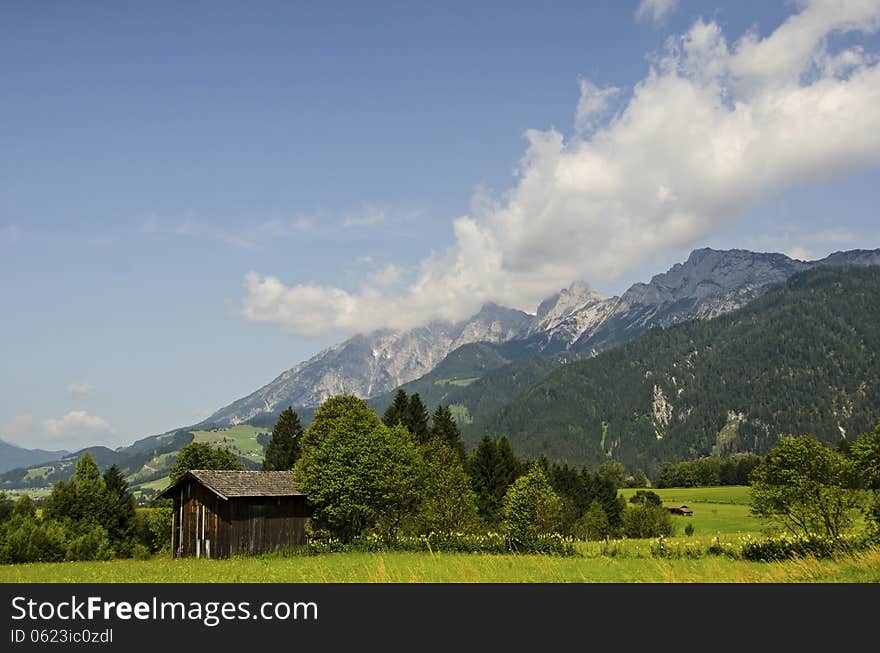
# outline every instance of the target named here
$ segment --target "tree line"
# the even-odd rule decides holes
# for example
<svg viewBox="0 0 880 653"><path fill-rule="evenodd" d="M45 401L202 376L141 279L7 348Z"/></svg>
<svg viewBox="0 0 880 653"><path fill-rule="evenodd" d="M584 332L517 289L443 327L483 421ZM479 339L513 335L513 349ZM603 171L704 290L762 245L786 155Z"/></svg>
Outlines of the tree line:
<svg viewBox="0 0 880 653"><path fill-rule="evenodd" d="M170 532L170 509L137 510L135 499L120 469L114 464L102 474L91 455L87 451L77 461L73 476L67 481L57 481L43 503L41 515L32 499L25 493L15 501L0 492L0 563L73 561L136 557L145 558L164 547Z"/></svg>
<svg viewBox="0 0 880 653"><path fill-rule="evenodd" d="M361 400L348 394L329 398L319 407L308 429L303 429L295 411L288 407L278 418L267 447L264 470L290 470L315 509L312 521L313 536L350 541L369 533L391 538L400 535L459 532L501 532L524 542L543 532L594 539L669 529L656 506L627 505L617 492L623 485L648 484L643 472L628 477L620 464L609 460L594 470L550 461L546 458L524 459L517 456L506 437L483 436L468 456L457 424L448 407L440 405L430 414L417 392L411 395L400 389L381 418ZM645 523L665 522L653 530L646 528Z"/></svg>

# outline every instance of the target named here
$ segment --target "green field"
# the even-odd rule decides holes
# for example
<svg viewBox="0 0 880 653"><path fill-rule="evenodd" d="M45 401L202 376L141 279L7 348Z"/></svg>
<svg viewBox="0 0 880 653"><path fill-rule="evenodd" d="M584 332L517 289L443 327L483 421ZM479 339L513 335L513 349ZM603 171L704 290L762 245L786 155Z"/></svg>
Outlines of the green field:
<svg viewBox="0 0 880 653"><path fill-rule="evenodd" d="M164 556L145 561L123 560L105 562L24 564L0 567L0 583L44 582L62 583L101 582L147 583L214 582L271 582L286 583L309 582L364 582L369 583L452 582L456 583L589 582L723 582L880 582L880 551L874 550L853 558L820 561L808 559L776 563L753 563L717 557L672 560L637 557L554 558L534 555L439 554L419 553L340 553L287 558L273 557L240 558L228 560L171 560Z"/></svg>
<svg viewBox="0 0 880 653"><path fill-rule="evenodd" d="M684 529L688 523L694 525L694 537L702 540L707 537L728 536L759 535L768 528L768 524L750 514L748 486L722 486L718 487L670 488L651 490L660 496L665 505L688 505L694 512L692 517L673 516L677 535L684 538ZM627 488L620 491L627 500L636 493L636 489Z"/></svg>
<svg viewBox="0 0 880 653"><path fill-rule="evenodd" d="M44 563L0 566L0 582L389 582L393 583L422 582L550 582L721 582L880 582L880 550L834 560L799 559L780 563L758 563L708 555L695 559L658 559L651 556L652 540L627 540L610 542L582 542L577 545L582 558L561 558L532 555L507 555L397 552L377 553L357 552L288 557L274 556L248 557L225 560L170 560L166 553L145 561L123 560L100 562ZM748 487L655 489L667 505L685 503L694 510L694 517L675 516L676 536L668 540L670 546L706 545L715 540L736 546L744 536L759 537L767 525L749 514ZM689 522L696 528L691 538L682 533ZM165 479L151 482L146 487L164 488ZM629 499L637 490L625 488L621 493Z"/></svg>
<svg viewBox="0 0 880 653"><path fill-rule="evenodd" d="M270 431L265 428L260 428L247 425L239 425L233 427L203 431L193 431L195 442L204 442L228 446L236 454L255 461L263 461L263 449L257 440L257 435Z"/></svg>

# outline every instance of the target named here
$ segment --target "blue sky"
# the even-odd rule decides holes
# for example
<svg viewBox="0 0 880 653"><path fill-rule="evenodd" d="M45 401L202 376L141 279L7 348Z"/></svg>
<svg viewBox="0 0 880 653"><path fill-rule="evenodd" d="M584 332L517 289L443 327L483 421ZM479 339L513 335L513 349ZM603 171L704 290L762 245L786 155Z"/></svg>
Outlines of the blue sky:
<svg viewBox="0 0 880 653"><path fill-rule="evenodd" d="M875 119L855 103L873 98L878 41L875 16L858 16L841 28L820 3L653 1L661 15L637 11L639 2L321 3L4 3L0 9L0 292L3 303L0 438L27 446L74 449L88 443L117 445L193 422L269 381L285 369L364 325L399 327L471 310L456 293L528 308L549 291L581 276L609 295L663 270L697 246L742 247L817 258L839 249L878 247L876 206L880 205L880 157L873 138L856 139L834 118L850 108L869 128ZM800 32L817 31L822 58L813 77L846 90L842 109L817 124L809 105L787 123L829 127L792 133L805 162L755 149L754 175L731 172L731 197L645 180L662 191L656 203L682 200L674 211L630 203L641 187L601 200L616 209L582 220L552 206L590 207L595 173L571 194L536 186L546 161L569 161L558 170L580 170L595 158L604 168L628 170L644 155L644 168L663 168L668 145L624 129L644 118L645 93L652 91L658 107L680 116L667 86L647 84L653 66L663 82L681 76L705 95L713 63L729 61L730 107L739 99L757 116L752 130L772 129L769 84L748 66L777 50L734 45L750 31L758 44L800 12ZM494 261L496 244L501 264L485 270L485 285L502 289L473 293L482 271L469 268L450 281L460 259ZM685 35L702 49L676 58L677 73L663 73L672 56L666 44ZM430 297L451 297L436 315L412 289L425 287ZM541 232L560 236L534 245L527 226L545 219ZM774 78L773 87L802 90L814 81ZM555 252L573 230L585 234L577 249ZM646 231L654 236L630 247L626 229ZM720 32L737 60L715 49ZM690 153L706 136L681 144ZM647 222L630 223L628 210ZM341 306L354 316L340 322ZM681 180L684 161L670 178Z"/></svg>

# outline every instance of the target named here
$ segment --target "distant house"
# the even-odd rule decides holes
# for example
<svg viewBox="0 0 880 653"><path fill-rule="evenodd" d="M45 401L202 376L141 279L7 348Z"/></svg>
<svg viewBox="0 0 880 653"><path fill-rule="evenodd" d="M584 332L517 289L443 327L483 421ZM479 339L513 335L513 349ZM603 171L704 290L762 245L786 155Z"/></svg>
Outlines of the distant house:
<svg viewBox="0 0 880 653"><path fill-rule="evenodd" d="M290 472L237 471L218 470L192 470L157 496L173 499L172 557L221 558L242 554L256 554L306 544L306 525L311 514L306 496L297 489Z"/></svg>
<svg viewBox="0 0 880 653"><path fill-rule="evenodd" d="M672 513L687 516L692 516L694 511L684 504L679 506L667 506L668 510Z"/></svg>

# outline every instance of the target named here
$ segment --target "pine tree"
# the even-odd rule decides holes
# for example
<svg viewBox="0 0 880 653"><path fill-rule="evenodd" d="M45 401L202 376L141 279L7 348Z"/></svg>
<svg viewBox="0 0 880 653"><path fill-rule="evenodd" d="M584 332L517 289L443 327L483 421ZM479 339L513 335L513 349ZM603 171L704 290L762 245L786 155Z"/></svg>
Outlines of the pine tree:
<svg viewBox="0 0 880 653"><path fill-rule="evenodd" d="M477 505L480 516L487 524L494 525L498 523L503 498L509 487L523 473L523 465L514 453L507 438L493 439L486 435L474 450L468 462L468 470L474 491L477 495Z"/></svg>
<svg viewBox="0 0 880 653"><path fill-rule="evenodd" d="M392 404L386 410L383 416L382 420L385 425L389 427L393 427L404 420L404 416L407 410L409 401L406 392L400 387L396 393Z"/></svg>
<svg viewBox="0 0 880 653"><path fill-rule="evenodd" d="M432 420L430 430L430 438L441 441L457 452L461 460L464 461L466 457L465 447L461 439L461 434L457 423L448 407L439 405L432 416Z"/></svg>
<svg viewBox="0 0 880 653"><path fill-rule="evenodd" d="M409 397L409 399L406 410L403 417L403 424L416 438L418 442L423 444L427 442L429 438L428 417L428 412L418 392Z"/></svg>
<svg viewBox="0 0 880 653"><path fill-rule="evenodd" d="M503 497L509 486L520 476L526 472L525 466L515 454L509 441L506 436L502 436L498 441L497 448L497 459L495 475L496 477L496 486L500 492L500 497Z"/></svg>
<svg viewBox="0 0 880 653"><path fill-rule="evenodd" d="M294 464L299 457L301 449L301 438L303 430L297 413L290 406L280 414L273 430L272 435L266 450L263 466L263 471L284 471L292 469Z"/></svg>
<svg viewBox="0 0 880 653"><path fill-rule="evenodd" d="M115 545L122 551L130 545L135 526L136 510L136 501L120 468L115 463L103 473L106 496L106 500L102 523L108 534L111 543Z"/></svg>
<svg viewBox="0 0 880 653"><path fill-rule="evenodd" d="M495 469L497 461L497 442L487 435L480 440L472 452L468 461L467 470L471 480L472 487L476 495L478 514L484 522L491 525L497 523L499 515L500 503L495 491Z"/></svg>

